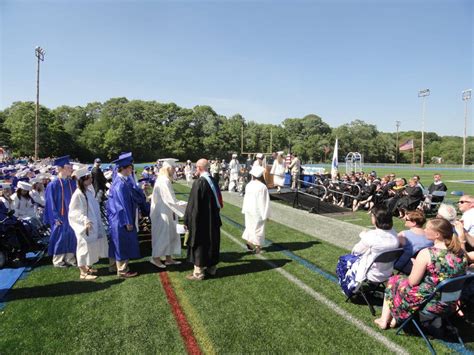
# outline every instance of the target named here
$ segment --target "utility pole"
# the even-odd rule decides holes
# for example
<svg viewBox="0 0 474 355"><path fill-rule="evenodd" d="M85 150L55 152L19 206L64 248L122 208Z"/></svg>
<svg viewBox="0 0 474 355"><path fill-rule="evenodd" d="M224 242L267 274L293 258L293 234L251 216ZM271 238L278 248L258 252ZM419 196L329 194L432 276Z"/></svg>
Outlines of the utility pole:
<svg viewBox="0 0 474 355"><path fill-rule="evenodd" d="M424 140L425 112L425 105L426 97L430 95L430 89L423 89L425 90L420 90L418 93L418 97L422 97L423 102L422 105L422 129L421 134L422 132L421 141L421 158L420 163L421 167L424 167Z"/></svg>
<svg viewBox="0 0 474 355"><path fill-rule="evenodd" d="M39 87L40 65L40 61L44 61L45 50L38 46L35 49L35 55L37 58L37 84L36 103L35 126L35 133L34 152L34 156L36 162L38 160L39 150Z"/></svg>
<svg viewBox="0 0 474 355"><path fill-rule="evenodd" d="M401 124L401 121L397 120L396 123L396 152L395 161L396 165L398 163L399 147L399 128Z"/></svg>
<svg viewBox="0 0 474 355"><path fill-rule="evenodd" d="M467 126L468 106L468 102L471 98L472 89L467 89L469 90L464 90L462 93L462 99L465 103L464 120L464 126L463 147L462 167L465 168L466 158L466 150L467 130Z"/></svg>

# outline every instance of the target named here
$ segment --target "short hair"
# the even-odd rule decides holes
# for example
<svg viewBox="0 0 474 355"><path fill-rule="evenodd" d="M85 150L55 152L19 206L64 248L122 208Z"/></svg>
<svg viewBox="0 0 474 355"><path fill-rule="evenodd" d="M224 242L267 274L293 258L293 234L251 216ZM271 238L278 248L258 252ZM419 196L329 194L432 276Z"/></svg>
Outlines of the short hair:
<svg viewBox="0 0 474 355"><path fill-rule="evenodd" d="M446 204L442 203L444 204L440 204L440 205L437 212L437 217L443 218L447 220L451 223L455 221L457 214L457 212L454 206Z"/></svg>
<svg viewBox="0 0 474 355"><path fill-rule="evenodd" d="M415 223L417 227L422 227L426 222L426 217L423 211L417 209L417 210L407 212L406 215L407 220L411 221Z"/></svg>
<svg viewBox="0 0 474 355"><path fill-rule="evenodd" d="M120 172L128 168L133 166L131 163L130 165L118 167L117 171Z"/></svg>
<svg viewBox="0 0 474 355"><path fill-rule="evenodd" d="M373 207L372 214L375 219L375 224L377 228L384 230L391 230L393 227L393 223L392 214L387 207L383 206Z"/></svg>

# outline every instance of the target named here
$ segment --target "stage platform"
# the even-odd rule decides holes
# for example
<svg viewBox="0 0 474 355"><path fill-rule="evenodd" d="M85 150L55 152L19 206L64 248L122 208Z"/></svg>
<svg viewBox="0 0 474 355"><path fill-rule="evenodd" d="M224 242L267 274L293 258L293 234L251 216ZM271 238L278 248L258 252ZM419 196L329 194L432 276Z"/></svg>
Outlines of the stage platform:
<svg viewBox="0 0 474 355"><path fill-rule="evenodd" d="M341 214L349 214L353 212L349 209L340 207L331 203L326 202L322 201L318 198L305 193L303 191L296 196L297 193L288 188L284 188L279 192L275 189L269 189L270 199L273 201L282 201L286 204L293 207L309 211L309 212L323 215L326 214L332 214L336 213Z"/></svg>

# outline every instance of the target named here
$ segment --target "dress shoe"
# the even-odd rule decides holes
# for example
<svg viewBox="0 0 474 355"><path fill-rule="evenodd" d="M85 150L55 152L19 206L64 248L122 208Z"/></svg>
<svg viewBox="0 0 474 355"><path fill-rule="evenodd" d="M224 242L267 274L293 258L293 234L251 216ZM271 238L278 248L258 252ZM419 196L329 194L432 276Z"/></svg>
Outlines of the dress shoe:
<svg viewBox="0 0 474 355"><path fill-rule="evenodd" d="M166 265L162 263L160 264L159 264L152 258L150 258L150 263L157 267L161 269L165 269L166 267Z"/></svg>
<svg viewBox="0 0 474 355"><path fill-rule="evenodd" d="M139 274L136 272L129 272L131 271L124 273L120 273L118 276L121 278L132 278L137 276Z"/></svg>
<svg viewBox="0 0 474 355"><path fill-rule="evenodd" d="M172 260L170 261L165 261L165 263L164 263L166 266L171 265L179 265L183 262L176 260Z"/></svg>

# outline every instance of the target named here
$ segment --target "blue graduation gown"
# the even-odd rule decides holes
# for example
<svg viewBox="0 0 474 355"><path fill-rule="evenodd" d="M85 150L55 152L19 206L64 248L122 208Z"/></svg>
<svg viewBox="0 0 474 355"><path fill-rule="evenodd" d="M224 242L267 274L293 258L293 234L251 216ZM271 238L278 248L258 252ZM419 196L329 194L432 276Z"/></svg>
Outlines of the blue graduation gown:
<svg viewBox="0 0 474 355"><path fill-rule="evenodd" d="M125 179L120 178L117 174L109 191L109 195L107 203L107 213L109 224L110 237L109 250L109 256L114 258L119 261L140 258L139 244L137 232L135 224L137 205L133 197L133 187L131 183ZM133 231L127 231L126 224L133 225Z"/></svg>
<svg viewBox="0 0 474 355"><path fill-rule="evenodd" d="M43 218L44 223L51 226L51 233L48 248L48 255L54 255L72 253L76 254L77 240L75 234L68 221L69 206L72 195L76 189L76 181L69 179L63 179L57 178L48 184L45 193L45 208ZM56 225L56 221L61 221L62 225Z"/></svg>

